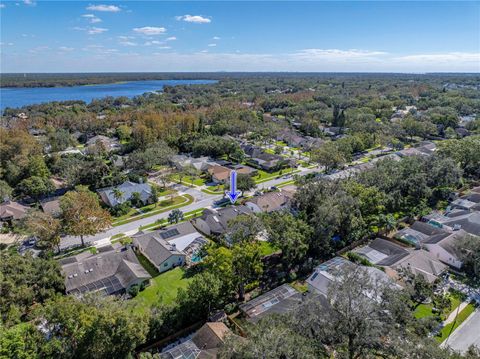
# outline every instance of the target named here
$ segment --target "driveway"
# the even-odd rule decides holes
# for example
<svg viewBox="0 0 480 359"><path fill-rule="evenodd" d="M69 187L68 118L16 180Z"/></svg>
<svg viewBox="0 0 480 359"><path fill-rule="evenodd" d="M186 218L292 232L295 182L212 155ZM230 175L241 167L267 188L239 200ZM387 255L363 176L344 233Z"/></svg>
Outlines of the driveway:
<svg viewBox="0 0 480 359"><path fill-rule="evenodd" d="M480 349L480 309L478 309L468 317L453 333L443 344L442 342L442 347L448 346L454 350L463 353L472 345L476 346Z"/></svg>

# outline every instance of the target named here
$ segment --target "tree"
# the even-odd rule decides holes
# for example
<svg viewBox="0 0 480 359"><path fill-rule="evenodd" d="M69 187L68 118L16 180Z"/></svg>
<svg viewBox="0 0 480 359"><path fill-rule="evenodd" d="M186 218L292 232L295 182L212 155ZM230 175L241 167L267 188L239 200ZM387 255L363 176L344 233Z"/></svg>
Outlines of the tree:
<svg viewBox="0 0 480 359"><path fill-rule="evenodd" d="M428 283L423 276L414 274L408 269L402 269L398 271L400 276L406 284L407 293L409 294L411 299L415 304L414 308L416 308L422 303L429 298L433 297L433 288L432 284Z"/></svg>
<svg viewBox="0 0 480 359"><path fill-rule="evenodd" d="M480 279L480 236L468 235L456 242L456 248L460 254L460 258L459 258L462 262L462 266L466 273L472 276L476 279Z"/></svg>
<svg viewBox="0 0 480 359"><path fill-rule="evenodd" d="M60 237L62 229L61 221L50 214L46 213L36 210L30 211L25 219L25 225L28 231L34 235L39 239L39 245L42 245L50 249L52 249L56 247L59 252L60 250Z"/></svg>
<svg viewBox="0 0 480 359"><path fill-rule="evenodd" d="M139 192L133 192L129 200L133 206L139 208L143 206L144 204L142 200L141 196Z"/></svg>
<svg viewBox="0 0 480 359"><path fill-rule="evenodd" d="M7 198L10 198L12 194L13 190L8 184L8 183L2 180L0 180L0 201L2 201Z"/></svg>
<svg viewBox="0 0 480 359"><path fill-rule="evenodd" d="M157 206L159 197L158 192L157 186L151 186L151 195L150 193L149 201L155 205L155 207Z"/></svg>
<svg viewBox="0 0 480 359"><path fill-rule="evenodd" d="M168 222L171 224L176 223L174 224L178 223L184 219L184 215L182 211L178 209L173 209L170 213L168 217Z"/></svg>
<svg viewBox="0 0 480 359"><path fill-rule="evenodd" d="M58 294L63 294L64 290L64 279L60 272L60 264L54 259L34 258L29 254L21 255L15 251L2 250L0 253L0 286L2 294L0 297L0 311L2 324L0 327L13 325L25 319L27 314L30 312L33 306L43 303L47 300L54 297Z"/></svg>
<svg viewBox="0 0 480 359"><path fill-rule="evenodd" d="M114 199L118 202L120 202L123 197L124 193L118 188L114 188L112 192L113 192Z"/></svg>
<svg viewBox="0 0 480 359"><path fill-rule="evenodd" d="M55 188L51 180L47 178L32 176L21 181L18 185L16 189L22 197L31 197L37 201L41 196L46 195L54 191Z"/></svg>
<svg viewBox="0 0 480 359"><path fill-rule="evenodd" d="M325 173L328 173L332 170L337 168L344 163L345 163L345 159L343 155L339 150L335 143L331 142L327 142L317 149L314 149L311 154L312 161L316 162L325 167Z"/></svg>
<svg viewBox="0 0 480 359"><path fill-rule="evenodd" d="M312 234L312 230L309 225L302 220L294 217L293 215L287 212L274 212L263 216L263 220L267 229L268 239L274 246L281 249L282 255L282 260L286 271L303 260L309 248L310 238Z"/></svg>
<svg viewBox="0 0 480 359"><path fill-rule="evenodd" d="M100 206L97 195L84 186L77 186L75 191L69 191L61 198L60 203L65 231L71 235L80 236L82 245L84 247L84 236L89 235L93 235L109 227L111 223L111 217L109 213Z"/></svg>
<svg viewBox="0 0 480 359"><path fill-rule="evenodd" d="M33 156L29 159L28 168L28 174L30 177L34 176L42 178L47 178L51 175L46 164L45 163L43 156L39 155L35 155L37 156Z"/></svg>
<svg viewBox="0 0 480 359"><path fill-rule="evenodd" d="M46 353L38 357L44 357L47 352L49 357L86 358L131 358L136 347L145 341L148 329L148 314L133 310L115 297L88 296L81 300L71 296L66 296L49 300L35 311L35 323L45 328L50 334L50 339L42 349Z"/></svg>
<svg viewBox="0 0 480 359"><path fill-rule="evenodd" d="M246 174L238 174L237 177L237 189L243 192L245 192L251 190L256 187L256 185L255 181L250 175ZM226 182L224 186L225 190L227 190L231 187L229 182L230 181Z"/></svg>
<svg viewBox="0 0 480 359"><path fill-rule="evenodd" d="M129 140L132 133L132 128L126 125L121 125L116 128L116 134L120 141L125 141Z"/></svg>
<svg viewBox="0 0 480 359"><path fill-rule="evenodd" d="M256 241L258 235L264 228L262 221L257 217L253 215L246 215L242 214L235 217L228 221L227 226L227 231L225 235L227 241L231 244L241 244L247 242L252 242Z"/></svg>
<svg viewBox="0 0 480 359"><path fill-rule="evenodd" d="M235 279L239 301L243 301L245 294L245 288L248 283L255 282L263 272L263 264L261 260L262 256L258 242L248 242L236 244L232 248L232 263L233 275Z"/></svg>
<svg viewBox="0 0 480 359"><path fill-rule="evenodd" d="M387 235L392 231L396 229L397 223L397 221L392 214L380 214L378 218L378 230L379 234L383 229L384 234Z"/></svg>

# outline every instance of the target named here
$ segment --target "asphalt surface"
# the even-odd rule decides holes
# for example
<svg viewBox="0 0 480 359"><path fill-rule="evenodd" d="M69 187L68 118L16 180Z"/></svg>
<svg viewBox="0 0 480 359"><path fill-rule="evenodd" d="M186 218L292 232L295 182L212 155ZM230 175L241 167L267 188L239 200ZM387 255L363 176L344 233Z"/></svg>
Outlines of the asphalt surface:
<svg viewBox="0 0 480 359"><path fill-rule="evenodd" d="M452 334L441 346L448 346L454 350L462 353L466 352L471 345L478 346L476 347L480 348L480 309L478 309L468 317Z"/></svg>

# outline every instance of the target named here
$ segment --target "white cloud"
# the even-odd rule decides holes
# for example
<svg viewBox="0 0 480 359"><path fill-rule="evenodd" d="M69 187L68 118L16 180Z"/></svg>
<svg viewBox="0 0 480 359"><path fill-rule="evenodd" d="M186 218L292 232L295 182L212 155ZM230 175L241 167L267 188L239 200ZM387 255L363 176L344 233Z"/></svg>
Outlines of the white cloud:
<svg viewBox="0 0 480 359"><path fill-rule="evenodd" d="M119 43L124 46L137 46L138 44L134 42L130 41L120 41Z"/></svg>
<svg viewBox="0 0 480 359"><path fill-rule="evenodd" d="M61 51L66 52L70 52L74 50L74 48L72 47L60 46L62 47L57 48Z"/></svg>
<svg viewBox="0 0 480 359"><path fill-rule="evenodd" d="M217 36L215 36L211 39L216 40L220 40L221 38Z"/></svg>
<svg viewBox="0 0 480 359"><path fill-rule="evenodd" d="M86 9L91 11L110 12L120 12L121 10L118 6L112 5L91 5L86 8Z"/></svg>
<svg viewBox="0 0 480 359"><path fill-rule="evenodd" d="M215 43L212 43L208 44L208 47L215 47L218 45Z"/></svg>
<svg viewBox="0 0 480 359"><path fill-rule="evenodd" d="M31 6L35 6L36 4L37 3L33 0L23 0L23 3L26 5Z"/></svg>
<svg viewBox="0 0 480 359"><path fill-rule="evenodd" d="M87 29L87 33L91 35L101 34L109 30L105 28L92 27Z"/></svg>
<svg viewBox="0 0 480 359"><path fill-rule="evenodd" d="M102 20L93 14L85 14L81 17L88 19L89 22L92 23L97 23L102 22Z"/></svg>
<svg viewBox="0 0 480 359"><path fill-rule="evenodd" d="M151 41L148 41L144 43L144 46L158 45L163 43L162 42L155 40Z"/></svg>
<svg viewBox="0 0 480 359"><path fill-rule="evenodd" d="M174 36L172 36L165 39L167 41L174 41L178 39Z"/></svg>
<svg viewBox="0 0 480 359"><path fill-rule="evenodd" d="M171 47L169 46L162 46L158 47L158 49L171 49Z"/></svg>
<svg viewBox="0 0 480 359"><path fill-rule="evenodd" d="M437 63L462 62L477 62L477 64L480 64L480 53L451 52L447 53L439 54L420 54L401 56L394 59L398 61L411 63L420 62L431 63L429 62Z"/></svg>
<svg viewBox="0 0 480 359"><path fill-rule="evenodd" d="M135 28L133 30L134 32L142 34L149 36L153 35L157 35L164 34L166 31L167 30L163 27L159 27L145 26L147 27Z"/></svg>
<svg viewBox="0 0 480 359"><path fill-rule="evenodd" d="M175 16L176 20L181 21L189 22L194 23L202 24L211 22L211 19L198 15L192 15L186 14L188 15L179 16Z"/></svg>
<svg viewBox="0 0 480 359"><path fill-rule="evenodd" d="M316 49L305 49L298 52L294 54L295 56L313 59L323 58L324 59L350 59L369 58L377 56L386 55L386 52L377 51L373 51L353 49L348 50L332 49Z"/></svg>
<svg viewBox="0 0 480 359"><path fill-rule="evenodd" d="M128 40L135 39L135 37L133 36L125 36L121 35L123 36L118 36L118 39L126 41Z"/></svg>
<svg viewBox="0 0 480 359"><path fill-rule="evenodd" d="M5 4L1 3L3 4L0 4L0 8L5 8Z"/></svg>

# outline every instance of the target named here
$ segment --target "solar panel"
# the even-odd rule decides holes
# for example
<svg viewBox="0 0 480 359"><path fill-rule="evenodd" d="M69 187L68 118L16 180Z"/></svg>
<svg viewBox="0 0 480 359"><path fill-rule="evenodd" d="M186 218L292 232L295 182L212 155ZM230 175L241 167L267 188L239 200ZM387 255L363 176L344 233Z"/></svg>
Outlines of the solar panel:
<svg viewBox="0 0 480 359"><path fill-rule="evenodd" d="M161 233L160 232L160 236L163 238L161 239L166 239L171 238L177 235L179 235L179 233L178 229L174 228L175 229L171 229Z"/></svg>

